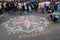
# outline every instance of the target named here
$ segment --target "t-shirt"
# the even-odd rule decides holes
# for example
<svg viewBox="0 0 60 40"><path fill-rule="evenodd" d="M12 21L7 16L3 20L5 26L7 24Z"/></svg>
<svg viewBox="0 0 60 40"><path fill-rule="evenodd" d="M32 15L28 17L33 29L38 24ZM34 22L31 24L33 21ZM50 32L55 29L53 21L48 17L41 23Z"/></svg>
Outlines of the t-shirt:
<svg viewBox="0 0 60 40"><path fill-rule="evenodd" d="M59 18L58 14L56 13L58 12L53 12L52 14L55 18Z"/></svg>
<svg viewBox="0 0 60 40"><path fill-rule="evenodd" d="M45 3L41 2L38 4L39 8L44 8L44 4Z"/></svg>
<svg viewBox="0 0 60 40"><path fill-rule="evenodd" d="M60 5L60 2L57 2L58 5Z"/></svg>
<svg viewBox="0 0 60 40"><path fill-rule="evenodd" d="M26 2L24 2L24 6L26 6Z"/></svg>
<svg viewBox="0 0 60 40"><path fill-rule="evenodd" d="M50 2L52 6L53 4L54 6L55 2Z"/></svg>
<svg viewBox="0 0 60 40"><path fill-rule="evenodd" d="M48 6L50 5L50 1L48 1L44 2L45 5Z"/></svg>
<svg viewBox="0 0 60 40"><path fill-rule="evenodd" d="M56 15L55 18L59 18L60 17Z"/></svg>
<svg viewBox="0 0 60 40"><path fill-rule="evenodd" d="M22 4L20 3L18 3L18 7L21 8L22 8Z"/></svg>

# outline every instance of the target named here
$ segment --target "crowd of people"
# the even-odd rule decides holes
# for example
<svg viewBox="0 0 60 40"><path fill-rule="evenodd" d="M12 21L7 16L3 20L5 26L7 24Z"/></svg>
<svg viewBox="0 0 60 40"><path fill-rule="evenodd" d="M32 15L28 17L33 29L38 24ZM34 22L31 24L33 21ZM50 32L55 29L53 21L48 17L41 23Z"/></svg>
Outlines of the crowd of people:
<svg viewBox="0 0 60 40"><path fill-rule="evenodd" d="M0 1L0 16L3 16L3 12L7 12L9 15L14 14L17 12L19 12L20 16L21 14L22 16L23 12L32 12L33 10L38 11L40 11L42 13L46 13L50 15L51 18L55 23L56 19L57 21L59 17L56 11L58 11L59 13L60 9L60 0L59 1L55 1L51 0L50 1L46 0L47 1L42 1L32 2L26 1L24 2L20 1L16 2L12 1L11 2L9 1L5 2L4 0L4 2ZM11 12L12 12L12 13L11 14ZM54 14L51 14L52 13ZM54 18L53 19L53 17L54 17Z"/></svg>

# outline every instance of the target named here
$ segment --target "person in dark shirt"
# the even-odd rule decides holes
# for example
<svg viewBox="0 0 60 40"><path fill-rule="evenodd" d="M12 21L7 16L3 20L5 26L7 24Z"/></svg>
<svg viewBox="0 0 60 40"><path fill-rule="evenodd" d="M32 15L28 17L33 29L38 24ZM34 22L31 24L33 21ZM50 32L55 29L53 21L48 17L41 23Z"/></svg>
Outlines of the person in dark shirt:
<svg viewBox="0 0 60 40"><path fill-rule="evenodd" d="M9 2L7 2L7 11L10 16L11 13L11 3Z"/></svg>
<svg viewBox="0 0 60 40"><path fill-rule="evenodd" d="M11 2L11 11L13 15L15 11L15 7L14 2Z"/></svg>
<svg viewBox="0 0 60 40"><path fill-rule="evenodd" d="M0 17L3 17L2 5L2 2L0 0Z"/></svg>

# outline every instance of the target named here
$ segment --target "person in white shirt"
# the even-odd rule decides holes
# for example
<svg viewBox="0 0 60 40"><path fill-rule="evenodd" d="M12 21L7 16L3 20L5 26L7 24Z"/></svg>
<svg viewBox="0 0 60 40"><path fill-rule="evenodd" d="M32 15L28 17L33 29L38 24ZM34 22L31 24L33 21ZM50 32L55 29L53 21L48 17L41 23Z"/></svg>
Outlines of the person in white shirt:
<svg viewBox="0 0 60 40"><path fill-rule="evenodd" d="M25 14L27 11L27 3L25 1L24 4Z"/></svg>
<svg viewBox="0 0 60 40"><path fill-rule="evenodd" d="M22 3L20 2L18 2L18 8L19 14L22 14Z"/></svg>
<svg viewBox="0 0 60 40"><path fill-rule="evenodd" d="M28 3L28 11L31 12L32 10L30 3Z"/></svg>
<svg viewBox="0 0 60 40"><path fill-rule="evenodd" d="M18 8L21 9L22 7L22 6L21 2L18 2Z"/></svg>
<svg viewBox="0 0 60 40"><path fill-rule="evenodd" d="M38 11L41 11L42 14L44 11L44 2L40 1L38 4Z"/></svg>
<svg viewBox="0 0 60 40"><path fill-rule="evenodd" d="M27 10L27 5L25 1L24 4L25 10Z"/></svg>
<svg viewBox="0 0 60 40"><path fill-rule="evenodd" d="M50 1L46 0L44 3L46 8L46 12L49 10L50 6Z"/></svg>

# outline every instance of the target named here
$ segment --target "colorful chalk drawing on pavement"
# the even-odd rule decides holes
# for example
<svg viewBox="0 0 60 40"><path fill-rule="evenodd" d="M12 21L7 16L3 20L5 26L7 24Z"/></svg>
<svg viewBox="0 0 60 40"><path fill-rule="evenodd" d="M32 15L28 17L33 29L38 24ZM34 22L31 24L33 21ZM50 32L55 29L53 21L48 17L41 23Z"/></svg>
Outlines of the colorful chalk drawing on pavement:
<svg viewBox="0 0 60 40"><path fill-rule="evenodd" d="M5 22L0 25L4 26L7 29L7 31L11 33L12 32L12 33L16 33L17 32L17 33L23 33L21 35L23 35L24 34L25 35L25 34L29 34L31 37L33 34L32 33L35 33L36 36L39 33L40 34L42 32L48 29L47 28L50 23L45 17L37 16L36 15L25 15L25 16L19 16L19 17L11 18L11 19L9 19L7 22ZM31 33L32 35L30 35ZM24 33L25 33L25 34ZM19 37L20 37L20 36Z"/></svg>

